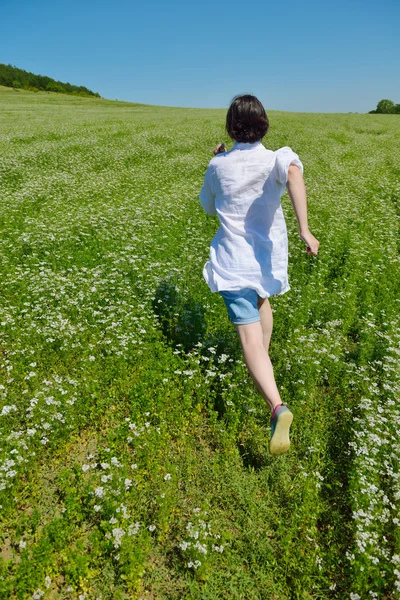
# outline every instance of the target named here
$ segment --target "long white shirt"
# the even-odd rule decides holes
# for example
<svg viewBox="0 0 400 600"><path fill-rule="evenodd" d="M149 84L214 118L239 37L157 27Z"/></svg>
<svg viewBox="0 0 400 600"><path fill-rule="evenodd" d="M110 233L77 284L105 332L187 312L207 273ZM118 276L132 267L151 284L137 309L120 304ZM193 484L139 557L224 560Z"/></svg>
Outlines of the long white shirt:
<svg viewBox="0 0 400 600"><path fill-rule="evenodd" d="M220 226L211 243L210 256L203 268L203 275L211 291L253 289L263 298L284 293L290 289L288 281L288 243L286 223L282 209L280 199L286 188L289 165L295 164L303 171L303 166L297 154L288 147L284 147L274 152L265 148L261 142L249 143L235 142L232 150L215 156L209 163L200 194L200 204L209 215L218 215Z"/></svg>

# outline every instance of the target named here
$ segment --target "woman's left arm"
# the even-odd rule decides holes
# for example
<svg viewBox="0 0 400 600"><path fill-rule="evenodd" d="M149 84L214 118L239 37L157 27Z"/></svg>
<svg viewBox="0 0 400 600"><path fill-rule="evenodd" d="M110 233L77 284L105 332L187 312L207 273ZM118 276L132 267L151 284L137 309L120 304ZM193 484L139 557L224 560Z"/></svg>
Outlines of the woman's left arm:
<svg viewBox="0 0 400 600"><path fill-rule="evenodd" d="M212 177L212 167L213 166L209 165L206 172L203 185L200 192L200 202L203 208L207 214L212 215L216 215L217 213L215 206L215 197L216 195L214 191Z"/></svg>

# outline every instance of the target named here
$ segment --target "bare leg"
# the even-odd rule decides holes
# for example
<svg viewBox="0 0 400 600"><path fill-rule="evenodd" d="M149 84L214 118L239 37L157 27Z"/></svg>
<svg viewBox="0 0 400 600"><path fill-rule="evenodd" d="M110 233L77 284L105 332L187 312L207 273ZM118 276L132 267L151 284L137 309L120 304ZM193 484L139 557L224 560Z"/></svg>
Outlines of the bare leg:
<svg viewBox="0 0 400 600"><path fill-rule="evenodd" d="M258 297L258 306L263 334L263 344L267 352L269 351L269 346L271 338L273 326L273 315L271 306L269 302L268 298L262 298Z"/></svg>
<svg viewBox="0 0 400 600"><path fill-rule="evenodd" d="M275 381L272 364L265 346L267 342L267 349L272 329L272 325L269 315L267 306L264 313L265 315L265 331L262 327L261 321L249 324L241 325L235 325L237 331L241 342L246 365L258 389L265 400L272 410L278 405L282 403L282 401ZM270 316L273 315L271 310Z"/></svg>

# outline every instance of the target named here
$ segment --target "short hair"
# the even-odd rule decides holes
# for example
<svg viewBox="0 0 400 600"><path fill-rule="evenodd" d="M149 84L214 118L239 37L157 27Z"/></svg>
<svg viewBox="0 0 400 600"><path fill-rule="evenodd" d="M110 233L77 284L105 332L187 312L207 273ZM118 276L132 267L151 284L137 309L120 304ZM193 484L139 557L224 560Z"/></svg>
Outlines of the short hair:
<svg viewBox="0 0 400 600"><path fill-rule="evenodd" d="M269 126L268 118L262 103L254 96L246 94L236 96L233 100L228 110L226 120L226 131L231 138L239 142L249 143L253 143L262 139L267 133Z"/></svg>

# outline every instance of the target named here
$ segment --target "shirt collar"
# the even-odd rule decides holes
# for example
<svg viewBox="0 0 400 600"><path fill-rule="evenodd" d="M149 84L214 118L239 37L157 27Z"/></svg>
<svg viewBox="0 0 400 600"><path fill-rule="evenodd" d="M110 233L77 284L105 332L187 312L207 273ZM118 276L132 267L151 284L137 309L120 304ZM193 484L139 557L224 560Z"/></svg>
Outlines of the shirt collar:
<svg viewBox="0 0 400 600"><path fill-rule="evenodd" d="M257 147L261 145L261 141L257 141L253 143L251 143L239 142L235 141L233 147L233 149L252 149Z"/></svg>

